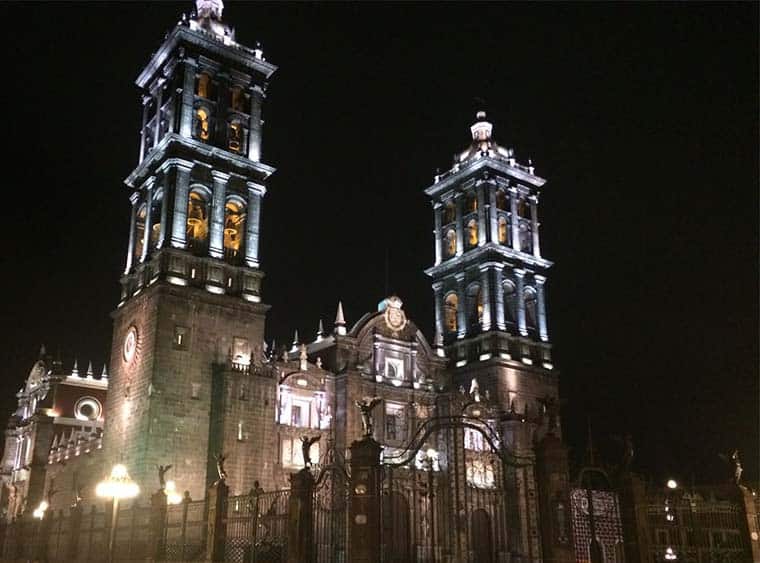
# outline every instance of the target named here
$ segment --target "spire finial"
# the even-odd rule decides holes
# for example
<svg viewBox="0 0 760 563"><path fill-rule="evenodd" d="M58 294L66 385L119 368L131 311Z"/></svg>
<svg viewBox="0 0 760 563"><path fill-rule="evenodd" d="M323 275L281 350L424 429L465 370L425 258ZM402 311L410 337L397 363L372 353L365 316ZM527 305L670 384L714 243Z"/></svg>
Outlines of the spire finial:
<svg viewBox="0 0 760 563"><path fill-rule="evenodd" d="M75 358L71 373L72 376L79 376L78 364L78 360L76 359Z"/></svg>
<svg viewBox="0 0 760 563"><path fill-rule="evenodd" d="M88 378L92 378L94 374L93 371L92 361L89 361L87 370L86 375Z"/></svg>
<svg viewBox="0 0 760 563"><path fill-rule="evenodd" d="M292 344L292 346L290 352L297 352L298 350L299 340L297 328L294 332L294 338Z"/></svg>
<svg viewBox="0 0 760 563"><path fill-rule="evenodd" d="M101 380L105 380L108 379L107 366L107 364L104 364L103 367L101 374Z"/></svg>
<svg viewBox="0 0 760 563"><path fill-rule="evenodd" d="M339 335L346 335L346 324L344 316L342 303L343 302L339 301L335 321L335 333Z"/></svg>
<svg viewBox="0 0 760 563"><path fill-rule="evenodd" d="M319 342L324 339L324 331L323 322L321 318L319 320L318 329L315 341Z"/></svg>

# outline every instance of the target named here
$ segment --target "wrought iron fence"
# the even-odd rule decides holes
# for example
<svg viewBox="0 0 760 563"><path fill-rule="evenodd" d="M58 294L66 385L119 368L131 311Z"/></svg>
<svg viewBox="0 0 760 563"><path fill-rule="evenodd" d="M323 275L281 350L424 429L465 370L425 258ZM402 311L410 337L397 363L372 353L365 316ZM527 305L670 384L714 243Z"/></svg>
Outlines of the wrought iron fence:
<svg viewBox="0 0 760 563"><path fill-rule="evenodd" d="M207 522L208 514L206 500L192 501L187 497L180 504L167 506L164 547L165 561L200 561L205 559L206 553Z"/></svg>
<svg viewBox="0 0 760 563"><path fill-rule="evenodd" d="M254 493L248 495L232 496L227 499L224 509L225 546L225 561L237 563L280 563L285 561L287 544L287 529L289 490Z"/></svg>
<svg viewBox="0 0 760 563"><path fill-rule="evenodd" d="M321 469L316 480L313 496L313 510L314 540L315 544L314 557L316 563L344 563L346 559L348 504L348 477L344 468L337 465L330 465Z"/></svg>

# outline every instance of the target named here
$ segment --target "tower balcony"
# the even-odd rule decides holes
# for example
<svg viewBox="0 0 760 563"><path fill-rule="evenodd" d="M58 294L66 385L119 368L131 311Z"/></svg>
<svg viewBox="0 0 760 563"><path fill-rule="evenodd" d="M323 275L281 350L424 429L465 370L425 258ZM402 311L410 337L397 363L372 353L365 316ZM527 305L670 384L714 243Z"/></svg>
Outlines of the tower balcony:
<svg viewBox="0 0 760 563"><path fill-rule="evenodd" d="M516 365L531 366L540 370L554 370L550 343L537 341L530 338L514 335L501 331L489 331L464 339L452 341L446 345L446 353L454 367L462 367L474 363L495 360L510 362Z"/></svg>

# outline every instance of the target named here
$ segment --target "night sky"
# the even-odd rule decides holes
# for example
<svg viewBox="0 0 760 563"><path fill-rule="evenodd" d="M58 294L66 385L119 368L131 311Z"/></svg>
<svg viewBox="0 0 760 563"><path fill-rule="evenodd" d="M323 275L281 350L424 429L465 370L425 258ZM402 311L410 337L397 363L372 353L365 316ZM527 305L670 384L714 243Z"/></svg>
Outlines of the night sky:
<svg viewBox="0 0 760 563"><path fill-rule="evenodd" d="M321 316L330 326L340 298L351 324L389 292L398 293L408 314L432 340L432 292L423 270L433 263L432 210L422 191L468 142L475 110L486 108L498 143L515 149L520 162L532 158L538 174L546 178L540 209L543 255L556 262L547 282L549 329L561 378L564 429L576 463L583 455L589 416L596 446L606 460L615 461L621 452L613 436L631 432L638 449L634 467L658 480L671 475L687 482L719 481L731 474L717 454L738 446L744 456L745 476L758 485L758 4L395 4L270 4L229 2L224 13L244 45L262 41L267 59L280 67L273 78L265 108L264 161L276 167L263 208L262 251L269 338L290 342L294 328L311 339ZM2 320L0 411L9 415L42 341L69 364L76 355L82 368L91 358L99 371L110 349L111 311L117 303L128 235L129 192L122 182L137 163L141 107L134 79L182 12L193 8L190 3L3 4L3 185Z"/></svg>

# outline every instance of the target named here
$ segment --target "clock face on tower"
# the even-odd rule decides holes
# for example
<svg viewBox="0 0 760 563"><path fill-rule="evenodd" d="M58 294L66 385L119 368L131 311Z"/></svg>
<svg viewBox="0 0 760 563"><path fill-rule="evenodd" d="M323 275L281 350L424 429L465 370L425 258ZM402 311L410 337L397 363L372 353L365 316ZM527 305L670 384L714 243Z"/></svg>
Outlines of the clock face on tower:
<svg viewBox="0 0 760 563"><path fill-rule="evenodd" d="M137 343L137 330L135 326L130 326L124 340L123 347L123 358L126 363L130 363L134 357L136 351Z"/></svg>

